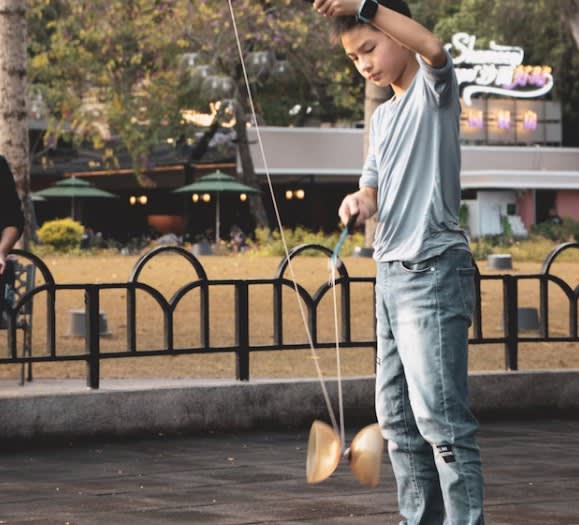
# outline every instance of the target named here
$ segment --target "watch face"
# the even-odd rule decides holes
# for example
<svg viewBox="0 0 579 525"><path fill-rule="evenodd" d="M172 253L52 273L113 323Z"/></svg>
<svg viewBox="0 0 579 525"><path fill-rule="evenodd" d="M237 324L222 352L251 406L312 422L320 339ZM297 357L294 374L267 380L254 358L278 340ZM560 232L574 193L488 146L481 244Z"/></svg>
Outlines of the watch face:
<svg viewBox="0 0 579 525"><path fill-rule="evenodd" d="M375 17L378 7L378 3L374 0L365 0L361 6L358 16L363 22L368 22Z"/></svg>

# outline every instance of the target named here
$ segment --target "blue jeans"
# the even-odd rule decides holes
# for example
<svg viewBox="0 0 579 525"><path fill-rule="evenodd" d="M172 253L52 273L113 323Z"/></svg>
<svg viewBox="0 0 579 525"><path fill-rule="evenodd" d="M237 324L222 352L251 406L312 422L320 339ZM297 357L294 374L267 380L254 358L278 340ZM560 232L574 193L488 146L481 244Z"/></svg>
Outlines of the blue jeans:
<svg viewBox="0 0 579 525"><path fill-rule="evenodd" d="M483 525L483 485L479 449L475 437L479 425L468 407L467 370L468 328L471 322L474 299L474 269L471 254L464 250L450 249L441 255L419 263L390 262L378 263L376 289L377 311L377 333L376 412L388 449L397 484L400 512L404 519L400 525Z"/></svg>

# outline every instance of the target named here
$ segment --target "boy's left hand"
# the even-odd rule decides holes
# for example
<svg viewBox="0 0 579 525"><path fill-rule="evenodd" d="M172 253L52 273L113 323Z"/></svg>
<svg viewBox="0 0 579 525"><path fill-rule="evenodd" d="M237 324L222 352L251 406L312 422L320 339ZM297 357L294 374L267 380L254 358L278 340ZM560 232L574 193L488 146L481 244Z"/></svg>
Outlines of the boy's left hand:
<svg viewBox="0 0 579 525"><path fill-rule="evenodd" d="M314 0L313 7L321 14L325 16L341 16L356 15L358 11L360 0Z"/></svg>

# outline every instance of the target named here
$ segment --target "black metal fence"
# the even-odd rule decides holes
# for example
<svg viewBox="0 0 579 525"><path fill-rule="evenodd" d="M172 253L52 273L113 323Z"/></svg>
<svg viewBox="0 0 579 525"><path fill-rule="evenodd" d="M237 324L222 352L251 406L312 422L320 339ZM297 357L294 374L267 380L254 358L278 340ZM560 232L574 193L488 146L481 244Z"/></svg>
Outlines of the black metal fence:
<svg viewBox="0 0 579 525"><path fill-rule="evenodd" d="M333 283L325 282L313 294L286 276L289 264L288 258L282 258L274 277L270 279L209 279L203 265L193 254L178 246L163 246L152 250L139 259L126 283L92 284L57 284L44 261L31 253L19 250L13 252L20 266L33 266L44 282L12 294L12 300L4 301L2 321L7 333L7 352L0 356L0 366L19 364L28 367L28 379L32 379L32 363L82 361L87 364L87 385L94 389L99 388L101 363L103 359L194 354L234 353L236 362L236 379L250 380L250 353L261 351L282 351L310 348L311 343L317 349L336 347L336 342L321 341L318 335L321 302L332 291ZM539 275L481 275L477 270L475 310L470 344L503 344L506 370L518 370L518 346L523 343L548 342L579 342L577 309L579 294L579 285L573 289L571 284L551 273L551 266L563 251L579 248L579 243L565 243L553 250L546 259ZM56 337L56 296L64 290L76 290L84 293L84 352L58 352ZM339 300L339 345L343 348L375 348L375 335L355 337L352 330L353 285L364 284L373 290L374 278L350 276L345 265L339 264L335 284ZM144 267L158 255L169 253L184 257L198 277L183 285L168 300L159 290L139 280ZM106 290L123 290L126 298L126 344L113 351L101 352L101 325L100 310L101 294ZM210 303L211 291L224 286L233 288L235 344L224 346L212 344L210 326L210 311L221 306ZM163 344L159 348L139 349L137 342L137 291L151 297L161 311ZM266 286L273 295L271 317L274 335L270 344L255 343L250 336L251 314L254 309L251 300L253 288ZM183 348L175 345L175 309L193 291L198 302L199 344ZM503 333L498 336L485 336L481 304L481 282L496 281L502 284ZM46 328L44 349L19 347L17 333L32 328L23 319L24 312L32 312L32 303L43 295L46 302ZM301 342L289 342L284 333L284 290L296 290L302 303L309 335ZM519 331L519 284L523 281L535 281L539 287L538 330L531 335ZM568 304L568 331L564 335L550 333L549 290L554 287L562 292ZM309 244L297 247L290 252L289 260L307 251L317 251L329 258L332 251L322 246ZM0 284L0 297L7 295ZM368 316L374 314L372 301ZM566 316L565 312L557 312L557 316Z"/></svg>

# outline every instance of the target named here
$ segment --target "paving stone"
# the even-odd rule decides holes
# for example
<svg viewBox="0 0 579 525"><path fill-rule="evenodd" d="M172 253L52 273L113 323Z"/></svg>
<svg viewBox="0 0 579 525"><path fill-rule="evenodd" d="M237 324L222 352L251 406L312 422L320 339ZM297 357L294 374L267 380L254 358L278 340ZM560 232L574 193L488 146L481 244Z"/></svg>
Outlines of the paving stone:
<svg viewBox="0 0 579 525"><path fill-rule="evenodd" d="M347 465L343 462L332 477L316 486L305 483L305 460L307 437L305 432L264 432L195 435L82 443L45 447L32 443L0 453L0 525L263 525L267 524L294 525L394 525L398 523L395 485L389 462L385 457L381 482L375 490L361 486L352 476ZM540 420L482 422L480 438L486 485L486 519L492 525L579 525L579 420ZM349 439L355 434L356 428L348 432Z"/></svg>

